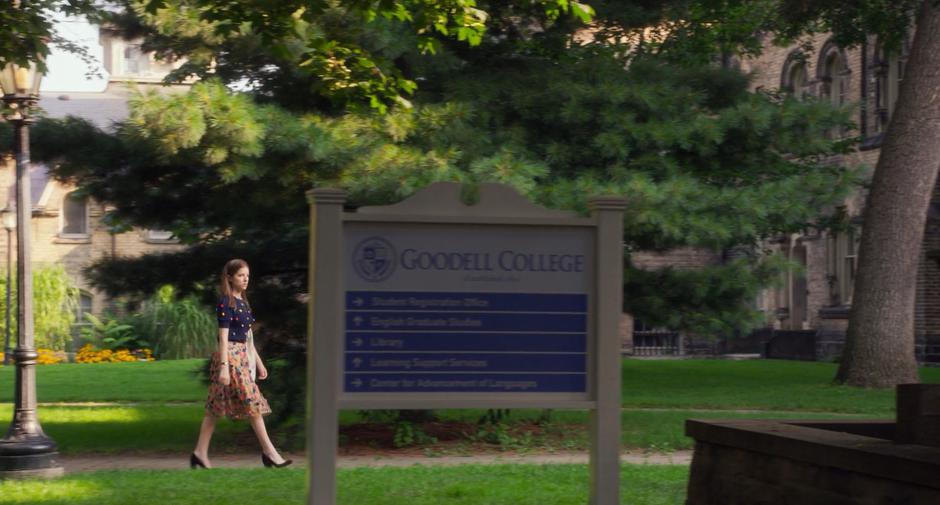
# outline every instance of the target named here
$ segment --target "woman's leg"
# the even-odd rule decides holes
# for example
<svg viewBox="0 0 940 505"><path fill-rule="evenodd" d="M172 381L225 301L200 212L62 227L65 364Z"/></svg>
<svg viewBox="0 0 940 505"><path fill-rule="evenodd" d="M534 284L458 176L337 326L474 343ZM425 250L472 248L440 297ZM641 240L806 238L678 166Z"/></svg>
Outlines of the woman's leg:
<svg viewBox="0 0 940 505"><path fill-rule="evenodd" d="M250 418L250 424L255 433L261 447L262 452L276 464L284 463L284 458L281 456L273 445L267 433L263 418L261 415L255 415Z"/></svg>
<svg viewBox="0 0 940 505"><path fill-rule="evenodd" d="M208 458L208 450L212 435L218 419L207 411L205 414L201 424L199 436L194 453L207 467L211 467Z"/></svg>

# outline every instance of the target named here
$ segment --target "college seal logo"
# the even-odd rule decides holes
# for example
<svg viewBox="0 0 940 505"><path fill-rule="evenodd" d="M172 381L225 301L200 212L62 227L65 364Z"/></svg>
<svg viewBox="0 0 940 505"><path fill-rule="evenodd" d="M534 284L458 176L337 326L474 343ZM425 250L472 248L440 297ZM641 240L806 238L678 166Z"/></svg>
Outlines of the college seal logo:
<svg viewBox="0 0 940 505"><path fill-rule="evenodd" d="M353 254L353 263L356 273L365 280L371 282L379 282L389 278L395 269L396 259L396 252L391 243L381 237L371 237L360 242L356 247Z"/></svg>

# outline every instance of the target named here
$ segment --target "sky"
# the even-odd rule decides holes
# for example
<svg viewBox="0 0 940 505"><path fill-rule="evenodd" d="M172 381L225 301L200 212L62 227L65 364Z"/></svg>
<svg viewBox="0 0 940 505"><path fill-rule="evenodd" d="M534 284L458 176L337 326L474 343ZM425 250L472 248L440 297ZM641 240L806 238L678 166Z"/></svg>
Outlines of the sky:
<svg viewBox="0 0 940 505"><path fill-rule="evenodd" d="M99 76L89 78L85 75L91 70L85 62L73 55L54 47L47 61L48 71L41 84L41 93L50 92L99 92L104 91L107 85L107 74L102 67L103 50L99 42L98 28L92 25L82 18L71 18L58 17L56 28L63 37L83 45L89 49L90 54L97 59Z"/></svg>

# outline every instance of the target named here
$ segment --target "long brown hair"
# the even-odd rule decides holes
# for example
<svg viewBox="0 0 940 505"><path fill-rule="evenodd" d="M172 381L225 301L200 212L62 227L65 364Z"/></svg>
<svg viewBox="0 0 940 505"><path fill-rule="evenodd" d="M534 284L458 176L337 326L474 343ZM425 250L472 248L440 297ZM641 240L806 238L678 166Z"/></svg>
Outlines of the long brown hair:
<svg viewBox="0 0 940 505"><path fill-rule="evenodd" d="M228 261L223 268L220 283L220 289L221 295L229 307L235 308L236 304L230 279L233 276L242 268L249 268L248 263L244 260L236 258ZM248 301L247 295L244 291L241 298L250 309L250 305Z"/></svg>

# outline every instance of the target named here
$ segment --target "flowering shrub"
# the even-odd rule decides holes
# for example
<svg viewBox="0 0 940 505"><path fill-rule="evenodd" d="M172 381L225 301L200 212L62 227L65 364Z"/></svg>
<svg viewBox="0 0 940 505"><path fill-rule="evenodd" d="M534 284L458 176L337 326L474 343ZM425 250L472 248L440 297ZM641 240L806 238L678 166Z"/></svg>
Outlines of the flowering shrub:
<svg viewBox="0 0 940 505"><path fill-rule="evenodd" d="M66 359L65 353L61 351L54 351L50 349L39 348L37 350L38 354L37 363L41 365L56 364L65 361Z"/></svg>
<svg viewBox="0 0 940 505"><path fill-rule="evenodd" d="M154 361L151 349L139 349L135 350L121 349L115 350L105 349L97 350L90 344L86 344L76 353L75 360L76 363L103 363L124 362L147 361Z"/></svg>
<svg viewBox="0 0 940 505"><path fill-rule="evenodd" d="M41 348L37 349L38 355L37 360L37 364L44 365L61 363L66 360L66 356L64 352L60 351L55 351L51 349ZM2 361L4 358L4 353L0 351L0 366L2 366Z"/></svg>

